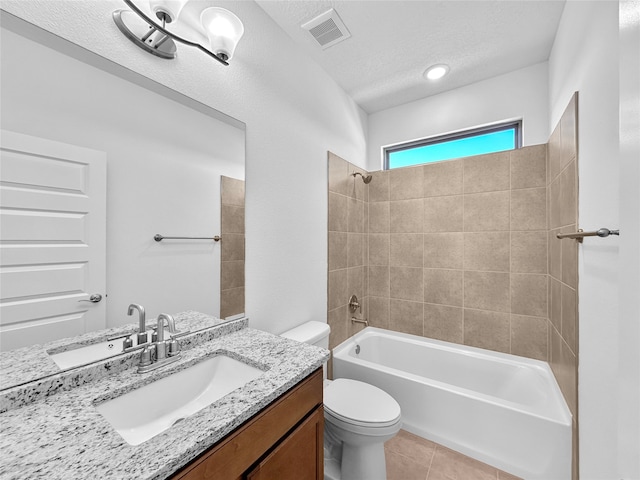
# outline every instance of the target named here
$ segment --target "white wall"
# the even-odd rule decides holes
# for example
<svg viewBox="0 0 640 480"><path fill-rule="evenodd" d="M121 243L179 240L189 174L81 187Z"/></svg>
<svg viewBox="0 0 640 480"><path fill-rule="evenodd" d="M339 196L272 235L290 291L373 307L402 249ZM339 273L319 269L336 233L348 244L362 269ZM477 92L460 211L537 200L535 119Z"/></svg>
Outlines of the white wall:
<svg viewBox="0 0 640 480"><path fill-rule="evenodd" d="M246 123L246 309L253 327L279 332L310 319L326 321L327 285L327 149L364 167L366 152L366 115L319 66L306 57L256 3L244 1L218 2L239 16L245 25L245 34L229 67L221 66L193 48L179 46L178 59L173 61L159 59L145 53L122 36L111 20L111 11L124 7L121 1L75 2L51 0L18 1L3 0L2 8L97 53Z"/></svg>
<svg viewBox="0 0 640 480"><path fill-rule="evenodd" d="M639 220L637 206L631 208L622 226L619 205L637 200L637 167L627 167L626 174L636 172L636 177L630 176L622 181L619 145L619 85L621 68L618 55L618 2L567 2L549 62L550 127L555 125L574 91L579 91L579 227L588 230L604 227L620 228L623 237L637 232ZM628 307L619 305L619 292L623 291L626 280L635 278L635 297L638 291L637 237L631 250L620 250L620 237L610 237L605 239L586 239L579 251L579 380L580 476L586 480L629 478L638 478L638 470L633 474L621 470L623 452L632 452L637 462L638 443L637 435L628 437L634 443L621 445L618 440L620 427L634 418L620 417L619 405L627 405L620 383L622 371L637 373L635 378L624 378L626 390L637 395L639 381L637 360L638 336L621 341L620 332L637 332L637 319L621 315L634 312L632 305ZM624 366L628 362L634 362L636 366ZM634 47L637 61L638 43ZM637 428L637 402L635 410Z"/></svg>
<svg viewBox="0 0 640 480"><path fill-rule="evenodd" d="M2 28L2 52L1 127L6 129L107 152L107 273L105 294L107 321L109 327L137 321L125 315L130 302L145 305L149 317L191 309L219 315L220 247L213 242L154 242L153 234L211 236L220 234L220 175L244 178L244 131L195 111Z"/></svg>
<svg viewBox="0 0 640 480"><path fill-rule="evenodd" d="M623 234L620 238L619 284L620 316L618 359L619 364L618 395L618 459L620 479L640 479L640 347L640 268L640 252L638 240L640 236L640 45L640 1L622 1L619 8L620 48L619 52L620 72L620 226Z"/></svg>
<svg viewBox="0 0 640 480"><path fill-rule="evenodd" d="M523 118L523 146L547 143L549 131L547 101L547 63L545 62L490 79L375 113L369 116L369 139L367 159L367 170L372 171L382 170L381 147L440 134L457 131L506 120Z"/></svg>

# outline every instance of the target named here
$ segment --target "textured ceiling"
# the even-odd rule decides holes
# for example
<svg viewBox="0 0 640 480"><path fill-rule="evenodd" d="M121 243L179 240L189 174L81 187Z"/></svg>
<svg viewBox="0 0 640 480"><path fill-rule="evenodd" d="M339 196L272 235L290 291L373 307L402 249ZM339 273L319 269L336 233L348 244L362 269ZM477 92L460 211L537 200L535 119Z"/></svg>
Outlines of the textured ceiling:
<svg viewBox="0 0 640 480"><path fill-rule="evenodd" d="M424 1L388 0L255 0L306 53L316 60L365 111L371 113L476 82L547 60L549 56L564 4L564 0L527 1L523 0ZM351 33L351 38L324 50L301 25L329 9L335 8ZM424 80L423 73L427 67L437 63L447 63L451 68L450 74L436 83Z"/></svg>

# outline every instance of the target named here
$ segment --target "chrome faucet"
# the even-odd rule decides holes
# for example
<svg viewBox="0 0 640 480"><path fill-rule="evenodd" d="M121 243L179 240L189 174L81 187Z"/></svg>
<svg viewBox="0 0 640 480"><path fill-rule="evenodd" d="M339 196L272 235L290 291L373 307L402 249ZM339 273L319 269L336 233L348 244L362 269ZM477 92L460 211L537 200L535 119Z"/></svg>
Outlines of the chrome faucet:
<svg viewBox="0 0 640 480"><path fill-rule="evenodd" d="M140 345L148 341L148 336L146 332L146 324L145 311L144 307L138 304L130 304L128 308L128 314L130 317L133 313L134 309L138 311L139 317L139 331L137 335L137 345Z"/></svg>
<svg viewBox="0 0 640 480"><path fill-rule="evenodd" d="M175 337L165 341L164 335L165 321L167 325L169 332L176 334L175 321L171 315L162 313L157 317L157 337L155 341L144 348L141 354L138 369L138 373L145 373L156 369L160 367L178 360L180 352L180 347Z"/></svg>

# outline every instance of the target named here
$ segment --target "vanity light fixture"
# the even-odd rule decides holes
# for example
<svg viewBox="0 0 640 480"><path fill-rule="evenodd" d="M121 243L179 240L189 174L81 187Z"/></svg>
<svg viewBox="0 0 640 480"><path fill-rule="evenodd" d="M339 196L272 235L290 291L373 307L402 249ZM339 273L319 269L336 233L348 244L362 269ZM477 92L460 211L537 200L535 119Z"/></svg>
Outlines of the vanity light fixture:
<svg viewBox="0 0 640 480"><path fill-rule="evenodd" d="M122 0L131 10L122 9L113 12L113 18L120 31L136 45L149 53L165 59L172 59L176 57L177 48L175 41L197 48L227 66L244 31L243 24L237 16L228 10L218 7L210 7L202 9L202 2L185 0Z"/></svg>
<svg viewBox="0 0 640 480"><path fill-rule="evenodd" d="M430 67L424 72L424 76L429 80L437 80L443 77L448 73L450 69L448 65L444 64L438 64Z"/></svg>

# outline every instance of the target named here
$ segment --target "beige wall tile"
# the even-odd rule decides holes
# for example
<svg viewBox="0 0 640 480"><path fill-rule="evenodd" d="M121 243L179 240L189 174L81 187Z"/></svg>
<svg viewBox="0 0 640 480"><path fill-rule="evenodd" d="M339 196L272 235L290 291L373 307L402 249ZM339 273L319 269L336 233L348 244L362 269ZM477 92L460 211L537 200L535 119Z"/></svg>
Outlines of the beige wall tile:
<svg viewBox="0 0 640 480"><path fill-rule="evenodd" d="M546 187L547 182L546 165L546 158L547 144L524 147L510 151L511 167L511 189L518 189L536 187Z"/></svg>
<svg viewBox="0 0 640 480"><path fill-rule="evenodd" d="M424 301L428 303L455 306L463 306L463 270L430 269L425 267L424 272Z"/></svg>
<svg viewBox="0 0 640 480"><path fill-rule="evenodd" d="M511 264L510 268L512 273L537 273L544 274L548 273L547 246L548 233L545 229L540 231L520 232L511 232Z"/></svg>
<svg viewBox="0 0 640 480"><path fill-rule="evenodd" d="M561 301L562 283L552 277L549 277L549 319L554 327L559 331L561 331L562 315L562 305Z"/></svg>
<svg viewBox="0 0 640 480"><path fill-rule="evenodd" d="M562 339L557 331L553 328L551 338L551 352L550 365L565 399L572 415L576 418L577 414L577 362L576 358Z"/></svg>
<svg viewBox="0 0 640 480"><path fill-rule="evenodd" d="M372 180L369 185L368 191L369 195L369 202L375 202L388 201L390 200L389 183L389 171L377 171L372 173Z"/></svg>
<svg viewBox="0 0 640 480"><path fill-rule="evenodd" d="M221 262L221 289L228 289L244 287L245 281L244 273L245 261L229 261L227 262Z"/></svg>
<svg viewBox="0 0 640 480"><path fill-rule="evenodd" d="M369 247L368 245L369 251L368 265L389 265L390 257L390 234L368 234Z"/></svg>
<svg viewBox="0 0 640 480"><path fill-rule="evenodd" d="M389 190L390 200L401 200L423 198L423 177L422 166L410 167L395 169L389 171Z"/></svg>
<svg viewBox="0 0 640 480"><path fill-rule="evenodd" d="M328 310L332 310L348 303L349 296L347 293L348 284L347 283L347 270L344 269L328 272Z"/></svg>
<svg viewBox="0 0 640 480"><path fill-rule="evenodd" d="M463 195L456 195L454 196L447 196L424 198L424 233L439 232L458 232L463 231Z"/></svg>
<svg viewBox="0 0 640 480"><path fill-rule="evenodd" d="M390 299L390 328L395 331L418 335L423 335L423 303L396 299Z"/></svg>
<svg viewBox="0 0 640 480"><path fill-rule="evenodd" d="M389 309L390 299L388 298L369 296L368 299L368 320L371 326L388 329L389 327Z"/></svg>
<svg viewBox="0 0 640 480"><path fill-rule="evenodd" d="M352 174L357 172L364 176L368 175L368 172L350 163L348 163L348 174L347 193L350 198L352 198L363 201L368 197L368 185L364 183L361 176L355 176Z"/></svg>
<svg viewBox="0 0 640 480"><path fill-rule="evenodd" d="M423 234L390 234L390 266L419 267L423 266Z"/></svg>
<svg viewBox="0 0 640 480"><path fill-rule="evenodd" d="M225 176L221 176L221 203L224 204L240 206L245 207L245 181Z"/></svg>
<svg viewBox="0 0 640 480"><path fill-rule="evenodd" d="M328 227L330 231L346 232L348 222L347 197L329 191L328 210Z"/></svg>
<svg viewBox="0 0 640 480"><path fill-rule="evenodd" d="M224 318L246 312L245 311L245 290L244 287L242 287L224 290L221 290L220 318Z"/></svg>
<svg viewBox="0 0 640 480"><path fill-rule="evenodd" d="M490 154L463 158L463 172L464 193L473 193L509 190L510 186L510 152L499 152Z"/></svg>
<svg viewBox="0 0 640 480"><path fill-rule="evenodd" d="M546 214L546 188L531 188L533 189L511 190L511 230L515 231L524 230L545 230L547 225Z"/></svg>
<svg viewBox="0 0 640 480"><path fill-rule="evenodd" d="M376 203L369 203L369 233L389 233L390 229L390 202L378 202Z"/></svg>
<svg viewBox="0 0 640 480"><path fill-rule="evenodd" d="M562 227L561 216L561 195L560 178L558 177L548 186L548 213L549 217L548 224L551 229Z"/></svg>
<svg viewBox="0 0 640 480"><path fill-rule="evenodd" d="M345 298L344 303L348 303L348 298L352 295L356 295L361 302L364 297L366 293L364 287L364 267L355 267L347 269L347 289L344 298Z"/></svg>
<svg viewBox="0 0 640 480"><path fill-rule="evenodd" d="M549 271L549 275L559 280L562 280L562 242L567 240L558 239L556 235L562 231L558 229L549 231L548 242L549 262L548 267Z"/></svg>
<svg viewBox="0 0 640 480"><path fill-rule="evenodd" d="M364 266L364 247L365 235L358 233L349 233L347 239L347 261L349 267Z"/></svg>
<svg viewBox="0 0 640 480"><path fill-rule="evenodd" d="M559 242L561 250L561 268L562 272L561 277L562 281L576 290L578 283L578 242L571 239L555 239ZM571 233L577 231L577 225L569 225L568 227L561 229L562 233Z"/></svg>
<svg viewBox="0 0 640 480"><path fill-rule="evenodd" d="M368 267L369 277L368 295L388 298L390 294L389 279L389 266L375 266L371 265Z"/></svg>
<svg viewBox="0 0 640 480"><path fill-rule="evenodd" d="M515 315L511 315L511 353L517 355L544 361L548 361L548 347L547 343L548 339L548 323L547 318Z"/></svg>
<svg viewBox="0 0 640 480"><path fill-rule="evenodd" d="M464 242L462 233L434 233L434 234L424 234L424 268L438 268L461 269L463 266L463 256Z"/></svg>
<svg viewBox="0 0 640 480"><path fill-rule="evenodd" d="M464 308L464 344L481 348L508 353L510 342L510 315L506 313L493 312Z"/></svg>
<svg viewBox="0 0 640 480"><path fill-rule="evenodd" d="M464 195L464 231L470 232L479 231L505 231L509 230L510 220L510 195L508 191L496 192Z"/></svg>
<svg viewBox="0 0 640 480"><path fill-rule="evenodd" d="M349 177L348 164L345 160L330 152L328 152L328 173L329 191L345 195L349 195L349 187L351 178Z"/></svg>
<svg viewBox="0 0 640 480"><path fill-rule="evenodd" d="M463 191L463 164L462 160L451 160L425 165L423 168L424 197L461 194Z"/></svg>
<svg viewBox="0 0 640 480"><path fill-rule="evenodd" d="M547 276L535 274L511 274L511 312L515 314L542 317L547 317L547 295L548 291L547 284Z"/></svg>
<svg viewBox="0 0 640 480"><path fill-rule="evenodd" d="M577 154L577 101L574 95L568 105L560 120L561 130L561 156L560 169L564 168L568 163L576 158Z"/></svg>
<svg viewBox="0 0 640 480"><path fill-rule="evenodd" d="M561 171L562 153L562 142L561 127L559 122L549 139L548 146L548 182L551 183Z"/></svg>
<svg viewBox="0 0 640 480"><path fill-rule="evenodd" d="M391 233L423 233L423 199L415 199L413 200L402 200L390 202L390 220L389 224Z"/></svg>
<svg viewBox="0 0 640 480"><path fill-rule="evenodd" d="M422 302L424 290L423 281L423 268L401 267L390 266L390 298L417 301Z"/></svg>
<svg viewBox="0 0 640 480"><path fill-rule="evenodd" d="M471 270L496 271L508 272L510 268L510 248L509 235L502 232L484 232L480 233L464 233L464 270Z"/></svg>
<svg viewBox="0 0 640 480"><path fill-rule="evenodd" d="M576 162L572 161L562 172L559 177L560 199L559 197L560 207L560 224L564 226L577 223L577 185Z"/></svg>
<svg viewBox="0 0 640 480"><path fill-rule="evenodd" d="M469 308L501 312L510 312L510 281L508 273L464 271L464 307Z"/></svg>
<svg viewBox="0 0 640 480"><path fill-rule="evenodd" d="M458 307L439 305L424 303L424 336L440 340L461 344L463 343L463 309Z"/></svg>
<svg viewBox="0 0 640 480"><path fill-rule="evenodd" d="M347 266L347 239L349 234L342 232L334 232L330 231L328 238L328 259L329 271L346 268Z"/></svg>
<svg viewBox="0 0 640 480"><path fill-rule="evenodd" d="M562 283L561 290L562 320L561 325L561 334L564 340L573 353L577 355L578 351L578 346L577 301L577 294L575 290Z"/></svg>
<svg viewBox="0 0 640 480"><path fill-rule="evenodd" d="M221 261L230 261L245 260L245 236L242 234L226 234L220 244L221 254Z"/></svg>
<svg viewBox="0 0 640 480"><path fill-rule="evenodd" d="M347 200L347 231L353 233L364 233L364 202L355 199L349 198Z"/></svg>
<svg viewBox="0 0 640 480"><path fill-rule="evenodd" d="M327 321L330 327L329 344L331 350L348 338L348 323L350 323L348 319L348 307L344 305L340 307L329 311Z"/></svg>
<svg viewBox="0 0 640 480"><path fill-rule="evenodd" d="M245 211L244 207L229 205L221 205L221 233L222 235L230 233L241 234L245 234Z"/></svg>

